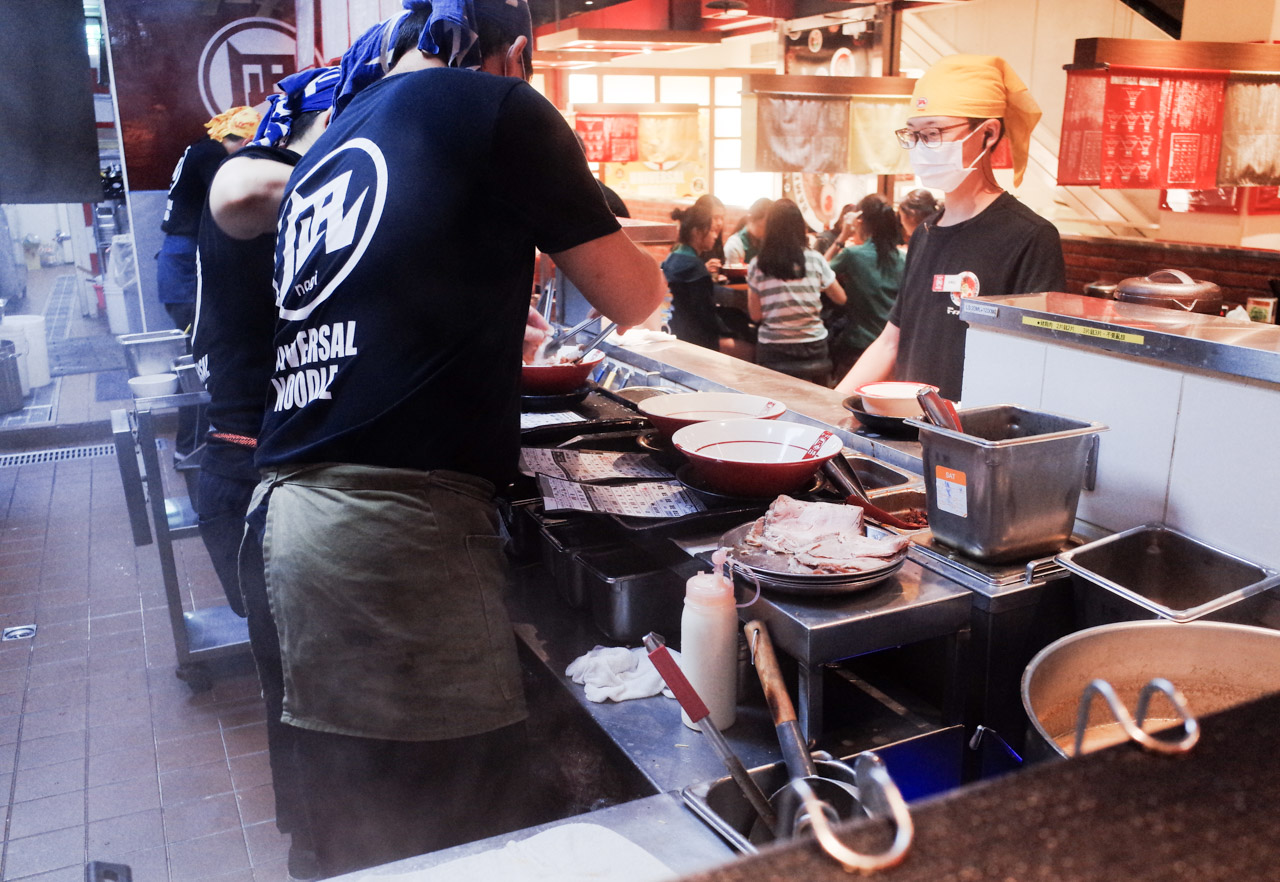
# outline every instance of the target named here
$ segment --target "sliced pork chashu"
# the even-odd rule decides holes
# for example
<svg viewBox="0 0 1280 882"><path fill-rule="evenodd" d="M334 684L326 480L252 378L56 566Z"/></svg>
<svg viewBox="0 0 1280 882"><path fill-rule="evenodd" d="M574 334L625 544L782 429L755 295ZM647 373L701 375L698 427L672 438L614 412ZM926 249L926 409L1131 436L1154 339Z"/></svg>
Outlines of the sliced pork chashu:
<svg viewBox="0 0 1280 882"><path fill-rule="evenodd" d="M897 535L877 540L862 535L863 511L858 506L820 502L804 502L784 495L777 498L763 517L757 520L743 542L789 558L788 569L793 572L830 574L863 572L884 566L887 560L899 555L910 541Z"/></svg>

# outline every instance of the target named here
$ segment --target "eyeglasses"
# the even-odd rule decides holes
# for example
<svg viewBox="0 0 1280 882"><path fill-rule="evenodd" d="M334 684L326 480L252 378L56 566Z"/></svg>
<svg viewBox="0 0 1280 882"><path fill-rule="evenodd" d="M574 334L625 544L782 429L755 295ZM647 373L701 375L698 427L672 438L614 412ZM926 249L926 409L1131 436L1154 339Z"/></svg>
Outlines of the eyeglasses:
<svg viewBox="0 0 1280 882"><path fill-rule="evenodd" d="M923 143L926 147L935 148L942 142L942 132L969 126L968 122L937 128L926 128L917 130L909 128L898 129L894 133L902 149L911 149L917 143Z"/></svg>

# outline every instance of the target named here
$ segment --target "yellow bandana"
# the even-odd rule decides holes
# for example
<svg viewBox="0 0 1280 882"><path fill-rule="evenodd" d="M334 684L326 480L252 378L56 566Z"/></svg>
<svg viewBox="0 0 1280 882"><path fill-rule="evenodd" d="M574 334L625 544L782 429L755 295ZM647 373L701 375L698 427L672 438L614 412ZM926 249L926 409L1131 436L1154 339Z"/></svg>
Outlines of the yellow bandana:
<svg viewBox="0 0 1280 882"><path fill-rule="evenodd" d="M1013 160L1015 187L1021 183L1027 162L1030 134L1042 115L1040 109L1022 81L1005 60L999 56L953 55L941 59L916 81L911 100L909 117L950 116L973 118L1003 118Z"/></svg>
<svg viewBox="0 0 1280 882"><path fill-rule="evenodd" d="M260 121L260 113L249 106L238 106L225 111L209 120L205 125L208 135L215 140L222 141L228 136L236 136L246 140L254 136Z"/></svg>

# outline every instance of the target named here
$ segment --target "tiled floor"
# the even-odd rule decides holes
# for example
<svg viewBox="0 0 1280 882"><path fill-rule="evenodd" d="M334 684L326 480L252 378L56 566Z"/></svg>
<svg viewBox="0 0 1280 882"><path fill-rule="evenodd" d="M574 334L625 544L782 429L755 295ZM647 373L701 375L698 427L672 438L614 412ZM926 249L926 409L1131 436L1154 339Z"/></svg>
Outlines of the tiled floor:
<svg viewBox="0 0 1280 882"><path fill-rule="evenodd" d="M155 545L133 546L119 473L112 456L0 468L0 625L38 625L34 639L0 642L0 791L7 793L0 879L48 882L82 882L87 860L128 864L136 882L193 882L197 880L284 880L287 839L276 832L262 706L251 665L233 666L208 693L196 694L174 676L176 658ZM174 545L187 609L225 603L200 540L184 539Z"/></svg>

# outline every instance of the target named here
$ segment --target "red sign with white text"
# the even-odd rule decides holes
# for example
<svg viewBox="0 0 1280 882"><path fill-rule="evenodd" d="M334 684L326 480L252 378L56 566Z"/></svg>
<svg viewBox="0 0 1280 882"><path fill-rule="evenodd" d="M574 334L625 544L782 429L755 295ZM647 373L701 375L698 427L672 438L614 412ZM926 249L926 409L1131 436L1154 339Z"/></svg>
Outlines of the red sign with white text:
<svg viewBox="0 0 1280 882"><path fill-rule="evenodd" d="M1113 67L1105 71L1069 71L1059 158L1058 183L1066 185L1097 185L1107 188L1206 190L1215 188L1221 137L1226 71L1174 71Z"/></svg>
<svg viewBox="0 0 1280 882"><path fill-rule="evenodd" d="M622 114L596 115L578 114L575 119L575 129L582 138L587 158L589 162L630 162L639 161L638 144L639 114Z"/></svg>

